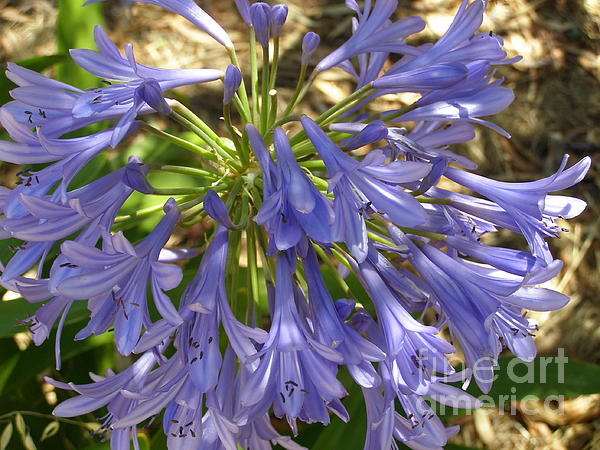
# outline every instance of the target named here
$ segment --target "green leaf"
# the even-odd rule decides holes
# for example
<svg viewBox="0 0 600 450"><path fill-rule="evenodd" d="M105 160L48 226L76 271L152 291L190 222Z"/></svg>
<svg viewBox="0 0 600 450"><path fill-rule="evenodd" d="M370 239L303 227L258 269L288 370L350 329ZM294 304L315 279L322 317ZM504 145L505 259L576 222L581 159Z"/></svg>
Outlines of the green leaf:
<svg viewBox="0 0 600 450"><path fill-rule="evenodd" d="M67 54L70 49L88 48L95 49L96 47L93 38L93 32L94 26L103 24L102 3L97 3L82 7L82 0L58 0L57 45L60 53ZM74 61L70 60L59 66L57 76L59 80L83 89L98 86L98 79L78 66Z"/></svg>
<svg viewBox="0 0 600 450"><path fill-rule="evenodd" d="M66 61L69 57L65 54L57 54L53 55L40 56L24 59L17 62L18 65L28 69L40 72L51 67L56 64ZM11 98L8 91L16 86L13 82L9 80L3 70L0 73L0 104L3 104L11 100Z"/></svg>
<svg viewBox="0 0 600 450"><path fill-rule="evenodd" d="M499 367L496 372L498 376L489 394L492 398L497 399L499 395L514 395L518 401L526 396L535 396L542 399L552 396L562 395L568 397L598 393L600 389L598 382L600 378L600 366L593 364L577 361L567 361L567 357L546 357L542 356L529 363L525 363L517 358L500 358ZM480 391L472 384L468 391L475 396L480 395Z"/></svg>
<svg viewBox="0 0 600 450"><path fill-rule="evenodd" d="M362 448L365 440L367 419L364 401L360 388L351 381L352 385L348 390L349 396L344 399L344 404L350 416L349 423L343 423L338 417L332 417L331 423L319 433L317 440L310 446L311 450L328 450L336 448L356 449Z"/></svg>
<svg viewBox="0 0 600 450"><path fill-rule="evenodd" d="M20 357L20 353L14 353L11 357L4 361L0 365L0 393L3 392L7 382L10 376L13 372L15 368Z"/></svg>
<svg viewBox="0 0 600 450"><path fill-rule="evenodd" d="M6 450L8 447L8 443L9 445L13 432L13 426L12 422L9 422L7 426L4 429L1 435L0 436L0 450Z"/></svg>
<svg viewBox="0 0 600 450"><path fill-rule="evenodd" d="M55 360L53 348L51 343L47 342L38 347L31 345L24 352L20 352L20 356L4 387L15 390L24 384L29 380L36 377L41 372L51 367L54 367ZM81 341L74 341L75 334L82 328L81 324L76 324L65 325L63 331L61 349L61 358L63 362L95 348L112 343L113 339L112 333L105 333L101 335L91 337ZM0 391L0 395L4 392Z"/></svg>

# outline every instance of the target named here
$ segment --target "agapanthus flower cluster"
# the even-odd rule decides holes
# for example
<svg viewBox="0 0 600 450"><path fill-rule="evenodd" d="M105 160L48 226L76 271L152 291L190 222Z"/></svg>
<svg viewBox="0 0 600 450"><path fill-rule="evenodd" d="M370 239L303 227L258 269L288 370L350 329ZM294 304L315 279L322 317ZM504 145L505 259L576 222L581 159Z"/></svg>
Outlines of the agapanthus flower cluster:
<svg viewBox="0 0 600 450"><path fill-rule="evenodd" d="M511 105L513 94L495 74L495 66L511 64L499 35L480 31L486 0L463 0L449 28L437 42L415 46L410 38L426 26L420 17L397 18L397 0L345 0L354 15L350 39L315 62L321 37L310 31L303 38L296 90L285 102L277 88L280 42L288 14L287 6L236 0L237 10L247 26L251 52L248 68L239 63L233 43L222 27L192 0L139 0L178 13L220 43L232 62L228 67L169 70L139 64L129 43L122 53L100 26L95 29L96 50L71 50L71 56L79 66L102 79L101 86L86 91L9 63L6 76L19 86L9 92L14 100L0 107L0 122L13 140L0 142L0 160L25 166L13 188L0 187L0 238L19 240L9 261L0 261L1 285L42 306L26 320L37 346L47 340L56 324L57 368L60 364L60 333L72 304L85 301L91 315L75 339L113 331L117 351L135 361L127 370L93 377L89 385L47 381L74 394L53 412L67 418L106 408L100 433L110 438L112 449L128 449L138 430L159 417L170 449L264 449L276 444L293 450L302 447L273 428L271 418L284 418L294 436L304 422L330 424L332 413L347 422L344 397L363 394L368 419L364 449L394 449L396 439L415 449L443 447L457 429L445 427L425 398L460 408L476 408L480 402L456 385L473 379L485 393L491 388L494 366L504 348L526 362L534 359L536 323L525 312L557 310L567 303L568 297L539 285L557 276L563 264L552 256L545 240L564 232L560 221L580 215L586 203L575 198L551 194L579 183L591 165L588 157L569 167L566 155L555 174L537 181L515 183L492 180L475 174L476 164L450 147L474 139L474 126L487 126L508 137L508 133L487 119ZM193 154L190 166L173 166L164 153L160 164L147 164L134 155L123 167L76 188L73 179L107 149L123 150L123 140L136 133L151 133ZM297 107L321 72L339 67L355 81L353 94L316 117L297 114ZM224 130L212 130L203 119L168 94L175 87L222 81ZM208 228L206 246L172 249L169 238L181 228L203 222ZM197 187L156 188L147 180L148 172L189 174L202 179ZM161 218L146 238L133 242L116 226L144 217ZM162 204L139 215L122 215L123 204L133 195L163 196ZM530 251L491 246L488 237L502 228L523 236ZM380 95L415 93L416 102L388 110L378 109ZM151 114L161 114L171 130L184 128L198 136L194 141L155 127ZM195 276L176 295L168 294L182 284L185 264L198 268ZM368 298L368 303L349 287L349 277L358 280ZM447 358L460 350L465 365L459 372Z"/></svg>

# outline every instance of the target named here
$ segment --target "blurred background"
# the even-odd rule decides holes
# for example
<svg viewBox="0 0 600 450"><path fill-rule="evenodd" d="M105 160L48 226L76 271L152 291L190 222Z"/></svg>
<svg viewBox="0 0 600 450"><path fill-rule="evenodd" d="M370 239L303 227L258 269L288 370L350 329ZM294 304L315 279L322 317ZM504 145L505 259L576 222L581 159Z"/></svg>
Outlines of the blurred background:
<svg viewBox="0 0 600 450"><path fill-rule="evenodd" d="M551 243L555 256L565 261L565 269L549 286L571 296L571 303L559 312L533 315L541 322L536 341L541 355L555 356L561 347L570 361L588 363L571 367L573 377L562 392L569 397L561 404L533 415L523 414L522 394L506 405L514 414L493 407L447 420L449 424L461 424L462 430L452 441L456 448L525 449L600 449L600 375L594 364L600 363L600 173L600 0L490 0L482 31L491 31L503 37L509 56L522 55L524 60L510 67L499 66L497 72L515 92L517 98L508 110L492 119L513 135L509 140L480 127L475 141L454 150L468 156L479 165L478 173L501 180L524 181L547 176L557 169L564 153L570 154L573 162L588 154L594 159L588 178L567 192L588 202L588 210L565 226L570 230ZM13 61L83 87L93 87L97 81L69 63L65 56L68 48L95 48L91 39L93 25L101 23L118 46L133 42L137 60L147 65L168 68L225 68L229 61L220 47L183 18L154 7L117 0L79 9L80 0L0 0L0 66ZM89 371L102 372L109 367L120 369L129 362L114 353L110 336L101 336L74 345L69 338L82 326L77 317L69 321L63 340L63 369L59 376L54 369L52 341L36 349L24 328L14 325L36 309L8 291L0 294L0 449L36 448L107 448L106 444L89 437L89 430L97 427L93 416L69 422L54 422L47 414L65 394L56 392L41 379L45 375L84 383ZM299 67L301 39L306 31L317 31L323 39L316 58L326 55L348 36L352 16L342 0L286 0L291 12L283 33L282 60L278 83L282 97L291 95ZM412 42L431 42L446 30L460 1L456 0L401 0L397 16L422 15L429 26ZM352 83L343 72L334 70L321 75L304 104L305 112L315 114L349 95ZM221 84L214 83L197 88L181 89L178 93L201 117L215 128L221 127ZM205 0L198 2L225 27L236 44L243 65L249 59L245 28L234 8L232 0ZM320 429L312 428L299 440L311 448L339 448L344 428L319 439ZM129 152L143 152L147 160L159 150L157 143L143 136L128 140ZM18 167L0 164L0 184L12 187ZM199 241L203 233L202 223L177 235L178 242ZM498 233L495 243L513 247L525 246L510 233ZM358 419L354 439L343 444L347 449L362 449L362 425ZM165 444L148 431L141 445L161 449ZM8 101L7 90L12 86L4 77L0 81L0 103ZM400 99L392 96L378 100L391 108ZM0 242L0 257L4 263L7 250ZM116 158L108 153L108 165Z"/></svg>

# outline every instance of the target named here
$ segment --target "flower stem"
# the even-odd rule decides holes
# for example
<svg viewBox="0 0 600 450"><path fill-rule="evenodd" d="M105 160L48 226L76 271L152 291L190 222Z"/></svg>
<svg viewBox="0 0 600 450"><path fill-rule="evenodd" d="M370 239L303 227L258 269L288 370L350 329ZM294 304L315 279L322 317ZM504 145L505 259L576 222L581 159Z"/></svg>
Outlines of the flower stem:
<svg viewBox="0 0 600 450"><path fill-rule="evenodd" d="M270 82L269 74L270 70L269 55L269 47L265 47L263 50L263 64L262 69L261 92L260 128L261 132L263 135L266 133L268 126L269 106L270 104L269 98Z"/></svg>
<svg viewBox="0 0 600 450"><path fill-rule="evenodd" d="M417 196L415 199L421 203L428 204L450 205L452 202L452 199L442 198L443 199L425 197L421 196Z"/></svg>
<svg viewBox="0 0 600 450"><path fill-rule="evenodd" d="M369 83L353 93L345 99L332 107L319 116L315 122L322 127L323 127L334 121L335 119L349 110L358 103L359 103L370 95L374 90ZM303 141L306 137L306 134L303 129L302 131L293 136L290 140L290 143L293 147Z"/></svg>
<svg viewBox="0 0 600 450"><path fill-rule="evenodd" d="M214 153L190 142L171 134L156 128L146 122L142 122L142 127L147 131L153 134L186 150L190 151L214 162L219 162Z"/></svg>
<svg viewBox="0 0 600 450"><path fill-rule="evenodd" d="M250 50L251 72L251 85L252 107L252 120L255 125L257 125L258 104L258 67L257 56L256 35L254 30L252 27L250 35Z"/></svg>
<svg viewBox="0 0 600 450"><path fill-rule="evenodd" d="M231 111L230 104L223 104L223 116L225 125L230 135L243 166L247 167L249 162L247 153L245 154L238 135L235 130L232 124L231 117Z"/></svg>
<svg viewBox="0 0 600 450"><path fill-rule="evenodd" d="M219 179L221 175L207 170L195 168L184 166L164 165L158 164L150 164L149 166L150 170L163 171L163 172L183 174L199 178L208 178L214 180Z"/></svg>
<svg viewBox="0 0 600 450"><path fill-rule="evenodd" d="M295 91L286 108L283 114L283 117L288 117L297 104L303 85L307 70L307 65L303 64L300 69L300 73L297 82L296 86Z"/></svg>

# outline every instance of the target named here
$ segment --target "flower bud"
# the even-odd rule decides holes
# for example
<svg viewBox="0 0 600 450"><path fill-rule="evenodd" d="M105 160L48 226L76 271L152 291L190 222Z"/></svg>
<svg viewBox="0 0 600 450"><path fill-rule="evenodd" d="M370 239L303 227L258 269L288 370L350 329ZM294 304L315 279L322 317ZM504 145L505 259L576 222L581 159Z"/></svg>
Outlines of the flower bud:
<svg viewBox="0 0 600 450"><path fill-rule="evenodd" d="M271 17L271 9L269 5L263 2L258 2L250 5L250 18L255 31L257 40L263 48L267 48L269 44Z"/></svg>
<svg viewBox="0 0 600 450"><path fill-rule="evenodd" d="M302 46L302 64L307 65L312 55L316 49L319 45L320 41L320 36L313 32L309 32L304 35Z"/></svg>
<svg viewBox="0 0 600 450"><path fill-rule="evenodd" d="M288 9L287 5L276 5L271 8L271 32L273 36L279 36L281 29L285 22L287 18L288 14Z"/></svg>
<svg viewBox="0 0 600 450"><path fill-rule="evenodd" d="M223 100L224 104L229 104L239 87L241 83L242 79L242 74L238 68L231 63L227 68L225 74L223 82L224 82L224 98Z"/></svg>

